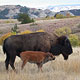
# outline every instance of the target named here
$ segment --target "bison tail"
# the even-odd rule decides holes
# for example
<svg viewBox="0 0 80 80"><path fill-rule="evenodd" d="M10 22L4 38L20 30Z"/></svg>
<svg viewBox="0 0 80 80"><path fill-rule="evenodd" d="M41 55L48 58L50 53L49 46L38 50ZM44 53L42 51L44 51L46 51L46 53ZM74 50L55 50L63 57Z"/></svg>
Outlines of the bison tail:
<svg viewBox="0 0 80 80"><path fill-rule="evenodd" d="M6 49L5 51L5 46L3 44L3 51L5 55Z"/></svg>
<svg viewBox="0 0 80 80"><path fill-rule="evenodd" d="M6 50L5 46L6 40L5 38L3 45L3 51L5 55Z"/></svg>

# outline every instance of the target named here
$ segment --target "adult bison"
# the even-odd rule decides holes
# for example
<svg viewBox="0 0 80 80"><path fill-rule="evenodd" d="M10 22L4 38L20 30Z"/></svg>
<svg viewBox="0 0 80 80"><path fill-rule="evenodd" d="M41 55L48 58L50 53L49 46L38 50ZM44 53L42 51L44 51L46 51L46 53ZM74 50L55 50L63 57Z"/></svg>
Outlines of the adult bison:
<svg viewBox="0 0 80 80"><path fill-rule="evenodd" d="M20 53L24 51L40 51L54 53L52 54L57 55L62 54L65 60L67 60L69 55L72 53L72 48L69 40L66 36L62 36L58 37L54 35L55 36L52 36L45 32L37 32L39 33L35 33L20 35L15 35L11 36L8 38L4 40L3 49L4 53L6 53L6 58L5 62L6 70L8 70L8 65L10 64L13 70L15 70L14 64L16 56L19 56L20 58Z"/></svg>

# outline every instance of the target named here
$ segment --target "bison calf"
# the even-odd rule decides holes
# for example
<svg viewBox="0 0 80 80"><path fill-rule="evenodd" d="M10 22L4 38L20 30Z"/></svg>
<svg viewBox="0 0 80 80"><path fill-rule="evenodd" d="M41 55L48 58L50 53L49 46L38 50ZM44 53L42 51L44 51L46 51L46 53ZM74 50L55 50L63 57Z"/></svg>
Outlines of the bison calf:
<svg viewBox="0 0 80 80"><path fill-rule="evenodd" d="M38 69L42 71L42 65L47 62L53 60L55 60L55 58L51 53L47 53L38 51L26 51L21 53L20 52L20 56L23 62L22 65L22 70L24 66L27 62L28 62L37 64L38 68Z"/></svg>

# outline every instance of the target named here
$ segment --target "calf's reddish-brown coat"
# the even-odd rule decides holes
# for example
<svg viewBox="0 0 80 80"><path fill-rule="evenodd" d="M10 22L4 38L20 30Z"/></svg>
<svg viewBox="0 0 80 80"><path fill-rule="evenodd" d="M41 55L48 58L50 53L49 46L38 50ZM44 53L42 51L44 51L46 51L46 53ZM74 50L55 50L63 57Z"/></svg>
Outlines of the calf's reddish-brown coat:
<svg viewBox="0 0 80 80"><path fill-rule="evenodd" d="M40 69L42 72L42 65L47 62L55 59L55 58L51 53L47 53L39 51L27 51L20 53L20 56L23 62L22 67L23 70L24 65L28 62L37 64L39 70Z"/></svg>

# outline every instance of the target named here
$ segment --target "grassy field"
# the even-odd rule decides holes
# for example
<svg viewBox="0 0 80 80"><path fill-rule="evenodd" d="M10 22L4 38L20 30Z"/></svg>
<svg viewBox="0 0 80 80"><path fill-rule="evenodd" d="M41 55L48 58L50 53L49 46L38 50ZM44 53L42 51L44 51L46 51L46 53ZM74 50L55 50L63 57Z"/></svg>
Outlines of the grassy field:
<svg viewBox="0 0 80 80"><path fill-rule="evenodd" d="M2 51L1 46L0 49L0 80L80 80L80 47L73 48L73 54L70 55L68 60L66 61L64 61L63 57L61 56L63 55L61 55L55 58L57 59L54 61L49 62L43 65L43 72L38 72L38 69L36 65L35 64L27 63L23 70L21 70L21 66L22 62L17 56L17 58L15 62L15 66L17 70L17 73L13 72L10 66L9 68L9 72L7 73L5 69L5 63L4 65L5 56Z"/></svg>

